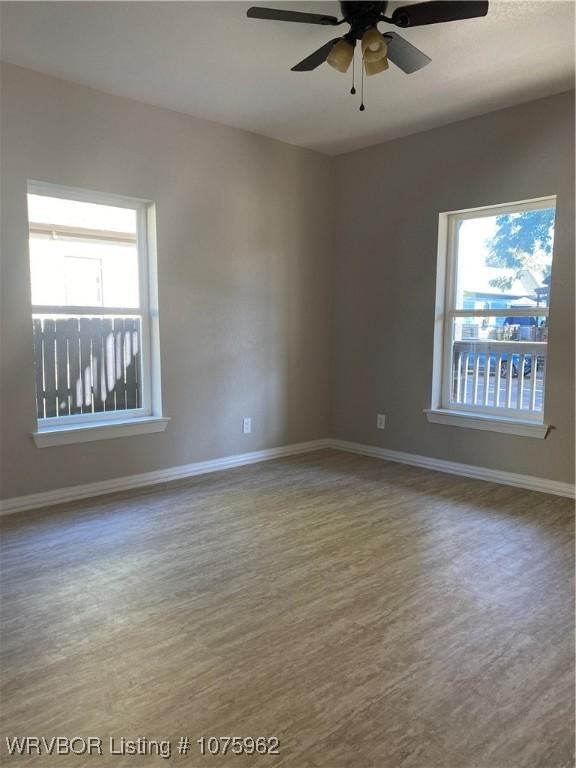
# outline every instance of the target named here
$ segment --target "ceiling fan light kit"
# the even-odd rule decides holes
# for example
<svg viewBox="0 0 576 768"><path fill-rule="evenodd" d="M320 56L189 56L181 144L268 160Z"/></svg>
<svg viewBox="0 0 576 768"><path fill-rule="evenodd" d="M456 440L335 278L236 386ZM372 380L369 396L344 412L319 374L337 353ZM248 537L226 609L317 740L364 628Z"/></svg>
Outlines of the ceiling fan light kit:
<svg viewBox="0 0 576 768"><path fill-rule="evenodd" d="M388 60L385 56L380 59L372 62L365 59L364 62L364 69L367 76L371 76L377 74L386 70L389 68Z"/></svg>
<svg viewBox="0 0 576 768"><path fill-rule="evenodd" d="M329 65L336 70L342 73L347 72L354 56L354 45L346 39L342 39L335 43L327 57L326 60Z"/></svg>
<svg viewBox="0 0 576 768"><path fill-rule="evenodd" d="M376 27L371 27L365 33L362 38L362 53L364 69L367 76L372 76L388 69L388 64L387 55L388 49L385 39Z"/></svg>
<svg viewBox="0 0 576 768"><path fill-rule="evenodd" d="M387 70L389 60L408 75L428 65L432 59L395 32L388 31L383 34L378 30L378 24L382 22L401 28L414 27L481 17L487 14L489 4L487 0L429 0L394 9L391 17L385 16L388 2L340 1L342 18L317 14L257 7L248 8L247 17L252 18L313 24L324 26L337 26L346 23L351 29L344 35L329 41L293 67L291 71L311 71L325 62L341 73L347 72L353 60L356 41L361 41L363 65L362 73L370 76ZM355 93L354 84L350 93ZM359 110L364 111L363 102Z"/></svg>
<svg viewBox="0 0 576 768"><path fill-rule="evenodd" d="M361 42L363 58L366 61L374 63L386 56L387 52L387 46L383 36L375 26L367 30L363 36Z"/></svg>

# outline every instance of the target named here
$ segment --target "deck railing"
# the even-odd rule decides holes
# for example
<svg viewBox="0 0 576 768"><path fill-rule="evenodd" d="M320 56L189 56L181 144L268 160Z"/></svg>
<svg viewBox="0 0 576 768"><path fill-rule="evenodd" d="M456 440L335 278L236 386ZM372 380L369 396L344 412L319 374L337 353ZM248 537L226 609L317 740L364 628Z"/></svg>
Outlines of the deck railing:
<svg viewBox="0 0 576 768"><path fill-rule="evenodd" d="M532 415L536 418L542 413L547 346L545 342L499 341L495 340L481 341L453 341L452 385L451 394L452 403L464 408L483 409L489 412L512 413L521 411L524 417Z"/></svg>
<svg viewBox="0 0 576 768"><path fill-rule="evenodd" d="M140 318L121 316L92 317L33 315L33 328L37 415L39 419L70 415L141 408L141 375L140 371L141 341Z"/></svg>

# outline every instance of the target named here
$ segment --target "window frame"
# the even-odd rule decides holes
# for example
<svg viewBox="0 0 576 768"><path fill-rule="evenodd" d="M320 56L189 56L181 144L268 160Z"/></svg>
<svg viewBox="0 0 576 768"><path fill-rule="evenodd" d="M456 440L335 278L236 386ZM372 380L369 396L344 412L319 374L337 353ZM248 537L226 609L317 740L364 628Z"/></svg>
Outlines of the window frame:
<svg viewBox="0 0 576 768"><path fill-rule="evenodd" d="M523 201L439 213L438 248L433 362L432 398L431 408L425 410L429 421L490 430L489 422L493 422L495 431L508 431L519 434L543 437L548 433L548 425L544 424L545 414L546 374L543 382L542 411L534 412L490 406L475 406L452 402L452 377L453 321L459 317L505 317L510 315L510 308L470 309L458 309L456 305L457 294L458 222L468 220L553 207L557 210L557 195L550 195ZM549 317L551 301L550 294L547 306L537 308L514 308L514 316ZM544 355L547 358L548 342L545 342ZM511 342L520 346L524 342ZM481 424L473 423L481 419ZM513 425L520 425L518 430Z"/></svg>
<svg viewBox="0 0 576 768"><path fill-rule="evenodd" d="M160 374L156 256L155 243L155 206L150 200L94 191L33 180L27 180L27 194L112 206L136 211L136 243L138 263L138 307L116 307L33 304L31 295L31 318L38 315L121 316L140 318L141 366L141 404L139 408L36 418L37 431L33 436L64 430L75 433L82 429L137 422L141 424L162 417ZM31 223L27 212L28 231ZM102 429L94 432L102 436Z"/></svg>

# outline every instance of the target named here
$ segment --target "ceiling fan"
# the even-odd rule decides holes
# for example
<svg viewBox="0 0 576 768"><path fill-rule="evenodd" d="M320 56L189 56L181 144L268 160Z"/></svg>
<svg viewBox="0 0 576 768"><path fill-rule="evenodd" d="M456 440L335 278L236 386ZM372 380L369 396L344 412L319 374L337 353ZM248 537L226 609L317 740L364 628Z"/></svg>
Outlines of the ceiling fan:
<svg viewBox="0 0 576 768"><path fill-rule="evenodd" d="M346 23L351 28L345 34L329 41L293 67L291 71L312 71L325 62L338 71L346 72L353 61L356 41L361 40L363 71L368 77L388 69L388 59L408 75L431 63L429 57L394 31L379 32L377 24L381 22L403 28L481 17L487 15L489 3L485 0L431 0L395 8L391 16L385 16L388 2L370 2L356 1L340 2L342 18L321 14L257 7L249 8L246 15L250 18L304 23L335 27ZM351 92L355 93L354 84Z"/></svg>

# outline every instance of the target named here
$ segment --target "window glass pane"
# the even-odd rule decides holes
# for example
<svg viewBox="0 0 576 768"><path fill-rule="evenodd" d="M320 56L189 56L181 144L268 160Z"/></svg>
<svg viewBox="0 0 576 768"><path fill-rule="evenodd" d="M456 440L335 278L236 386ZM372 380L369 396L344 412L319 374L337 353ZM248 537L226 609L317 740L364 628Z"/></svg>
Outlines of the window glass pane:
<svg viewBox="0 0 576 768"><path fill-rule="evenodd" d="M521 317L510 317L496 318L455 318L452 322L450 404L455 407L471 409L480 412L496 409L509 415L538 416L542 415L547 341L547 318L539 316Z"/></svg>
<svg viewBox="0 0 576 768"><path fill-rule="evenodd" d="M28 215L29 221L47 224L56 224L75 227L120 232L136 233L136 213L135 209L86 202L44 195L28 194Z"/></svg>
<svg viewBox="0 0 576 768"><path fill-rule="evenodd" d="M138 260L136 237L137 216L135 210L34 195L28 195L30 237L29 241L32 295L32 303L61 306L71 305L134 308L139 306Z"/></svg>
<svg viewBox="0 0 576 768"><path fill-rule="evenodd" d="M142 407L141 320L139 316L113 316L33 314L33 329L37 417L42 419L138 409Z"/></svg>
<svg viewBox="0 0 576 768"><path fill-rule="evenodd" d="M458 317L453 320L453 340L458 341L493 341L510 343L519 342L546 342L548 337L548 318L536 315L524 316L515 316L511 315L504 317Z"/></svg>
<svg viewBox="0 0 576 768"><path fill-rule="evenodd" d="M548 306L554 232L555 207L548 207L506 214L457 220L456 265L456 297L455 308L460 309L480 309Z"/></svg>
<svg viewBox="0 0 576 768"><path fill-rule="evenodd" d="M82 258L74 256L64 258L65 303L71 305L102 305L102 258Z"/></svg>

